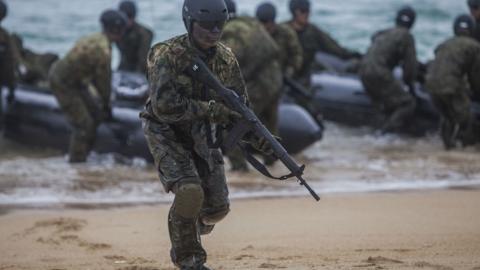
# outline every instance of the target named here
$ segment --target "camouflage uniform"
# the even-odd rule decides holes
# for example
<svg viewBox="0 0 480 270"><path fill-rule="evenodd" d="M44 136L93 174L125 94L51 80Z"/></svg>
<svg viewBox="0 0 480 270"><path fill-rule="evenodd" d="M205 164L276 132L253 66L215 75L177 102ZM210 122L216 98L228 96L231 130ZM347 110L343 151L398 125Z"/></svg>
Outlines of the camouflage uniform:
<svg viewBox="0 0 480 270"><path fill-rule="evenodd" d="M442 124L442 137L447 148L454 147L455 134L453 130L455 125L458 125L459 131L457 137L466 145L470 144L479 139L480 135L475 119L471 112L471 102L469 89L476 93L480 92L480 45L471 38L458 36L450 39L438 46L435 52L435 59L429 67L426 86L432 97L434 104L441 114L443 119Z"/></svg>
<svg viewBox="0 0 480 270"><path fill-rule="evenodd" d="M407 85L412 85L416 76L416 68L417 64L415 44L414 39L408 29L400 27L390 29L379 32L373 36L371 45L366 55L363 57L360 68L360 77L366 92L372 100L373 104L386 114L389 118L386 124L390 127L398 127L403 120L404 116L414 112L415 105L414 97L404 90L402 83L397 80L393 74L393 69L400 64L403 64L403 79ZM400 114L403 116L396 115L403 107L406 110Z"/></svg>
<svg viewBox="0 0 480 270"><path fill-rule="evenodd" d="M88 93L88 86L92 85L95 89L102 103L104 110L108 110L110 106L111 82L111 44L105 34L101 33L97 33L80 39L64 58L58 61L52 68L50 74L50 82L52 90L57 99L61 108L65 114L73 129L70 143L69 154L71 162L84 162L94 144L96 135L96 129L102 117L99 114L97 107L87 98L85 93Z"/></svg>
<svg viewBox="0 0 480 270"><path fill-rule="evenodd" d="M120 63L118 69L124 71L137 72L145 74L146 72L146 64L148 52L150 48L153 36L152 31L136 22L134 22L132 26L128 28L122 38L117 44L121 54L121 58Z"/></svg>
<svg viewBox="0 0 480 270"><path fill-rule="evenodd" d="M249 98L254 111L257 116L273 134L278 134L278 108L281 96L282 78L281 69L278 61L279 49L276 43L260 23L256 19L249 17L237 17L226 24L222 38L223 43L231 48L237 58L247 85L247 89ZM233 169L245 169L247 166L242 154L238 149L229 154Z"/></svg>
<svg viewBox="0 0 480 270"><path fill-rule="evenodd" d="M280 51L279 56L279 62L282 69L283 74L291 77L301 69L303 62L303 50L297 35L294 30L290 27L286 25L282 24L277 24L275 29L273 33L271 33L272 38L276 41Z"/></svg>
<svg viewBox="0 0 480 270"><path fill-rule="evenodd" d="M156 165L160 179L166 191L175 193L175 199L169 215L169 229L172 246L172 260L179 267L190 267L203 264L206 260L206 253L201 244L200 234L209 233L213 228L214 224L226 216L229 211L229 202L222 154L219 149L210 148L207 133L217 128L208 121L208 102L212 100L221 103L221 98L213 91L185 74L194 56L200 55L212 71L223 84L248 100L243 79L237 62L232 52L220 43L206 55L197 50L191 44L187 35L182 35L155 45L151 50L147 59L148 77L150 88L150 94L145 110L140 114L143 120L145 136ZM189 202L185 203L185 195ZM207 128L210 124L212 129Z"/></svg>
<svg viewBox="0 0 480 270"><path fill-rule="evenodd" d="M18 80L25 84L32 85L43 88L48 88L48 76L49 70L55 61L56 62L58 59L58 55L50 53L40 54L34 53L34 52L23 47L23 42L20 36L13 34L12 38L16 52L18 76Z"/></svg>
<svg viewBox="0 0 480 270"><path fill-rule="evenodd" d="M480 42L480 20L477 20L476 22L476 26L474 34L474 38L478 41L476 42Z"/></svg>
<svg viewBox="0 0 480 270"><path fill-rule="evenodd" d="M350 59L358 56L358 53L354 52L342 47L329 35L314 25L309 23L303 31L296 31L298 37L303 49L303 64L300 70L296 73L295 79L302 83L306 88L310 88L311 71L315 58L316 53L320 51L334 55L342 59ZM284 23L294 29L292 25L294 21Z"/></svg>
<svg viewBox="0 0 480 270"><path fill-rule="evenodd" d="M0 27L0 130L3 124L2 122L3 118L2 115L3 111L2 104L2 87L8 87L9 91L13 92L15 87L15 63L14 54L12 50L12 44L10 36L7 31Z"/></svg>

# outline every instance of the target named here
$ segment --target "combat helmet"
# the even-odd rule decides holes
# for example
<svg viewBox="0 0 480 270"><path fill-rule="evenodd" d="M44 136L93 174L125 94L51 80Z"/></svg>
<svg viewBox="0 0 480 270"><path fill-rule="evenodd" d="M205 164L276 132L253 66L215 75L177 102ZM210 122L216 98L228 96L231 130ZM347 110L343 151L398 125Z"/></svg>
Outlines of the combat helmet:
<svg viewBox="0 0 480 270"><path fill-rule="evenodd" d="M131 1L127 0L123 1L122 1L119 6L119 10L123 12L129 19L135 19L137 11L137 9L135 3Z"/></svg>
<svg viewBox="0 0 480 270"><path fill-rule="evenodd" d="M472 9L476 9L480 8L480 0L468 0L467 2L468 6Z"/></svg>
<svg viewBox="0 0 480 270"><path fill-rule="evenodd" d="M397 25L405 27L409 29L414 25L416 18L416 14L415 10L411 7L410 6L406 6L402 8L397 12L396 23Z"/></svg>
<svg viewBox="0 0 480 270"><path fill-rule="evenodd" d="M230 16L234 16L236 13L236 2L235 4L234 0L225 0L225 3L227 7L228 12Z"/></svg>
<svg viewBox="0 0 480 270"><path fill-rule="evenodd" d="M274 22L276 17L276 10L272 3L267 2L258 6L256 13L256 16L258 20L265 23L266 22Z"/></svg>
<svg viewBox="0 0 480 270"><path fill-rule="evenodd" d="M7 13L7 5L1 0L0 1L0 21L1 21L6 17Z"/></svg>
<svg viewBox="0 0 480 270"><path fill-rule="evenodd" d="M226 4L224 0L185 0L183 7L183 20L186 28L189 34L192 32L192 27L194 22L202 23L202 27L208 29L212 29L216 26L223 29L223 26L229 17Z"/></svg>
<svg viewBox="0 0 480 270"><path fill-rule="evenodd" d="M114 10L110 9L103 12L100 18L100 21L103 27L106 32L118 35L123 33L126 27L127 23L127 19L125 15L121 12Z"/></svg>
<svg viewBox="0 0 480 270"><path fill-rule="evenodd" d="M475 29L476 25L473 18L469 15L465 14L462 14L457 17L454 22L453 27L453 28L455 35L464 35L471 36L473 33Z"/></svg>
<svg viewBox="0 0 480 270"><path fill-rule="evenodd" d="M310 11L310 1L308 0L291 0L289 6L291 12L294 16L296 10L306 11Z"/></svg>

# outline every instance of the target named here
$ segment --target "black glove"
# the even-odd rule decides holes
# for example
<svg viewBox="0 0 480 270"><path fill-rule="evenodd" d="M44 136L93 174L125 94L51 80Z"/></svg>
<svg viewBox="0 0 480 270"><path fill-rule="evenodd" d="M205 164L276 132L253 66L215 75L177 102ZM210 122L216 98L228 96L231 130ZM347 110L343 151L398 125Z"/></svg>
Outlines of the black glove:
<svg viewBox="0 0 480 270"><path fill-rule="evenodd" d="M236 119L238 119L242 117L239 113L228 108L224 105L220 103L218 103L214 101L210 101L208 104L208 112L209 118L213 123L222 124L226 125L231 123Z"/></svg>
<svg viewBox="0 0 480 270"><path fill-rule="evenodd" d="M103 121L111 121L113 119L112 108L111 109L110 105L105 105L103 108L102 115Z"/></svg>
<svg viewBox="0 0 480 270"><path fill-rule="evenodd" d="M14 89L9 89L9 92L6 99L7 99L7 103L10 105L14 102L15 98L15 96Z"/></svg>
<svg viewBox="0 0 480 270"><path fill-rule="evenodd" d="M362 54L358 52L354 52L351 54L351 58L361 59L363 58L363 54Z"/></svg>

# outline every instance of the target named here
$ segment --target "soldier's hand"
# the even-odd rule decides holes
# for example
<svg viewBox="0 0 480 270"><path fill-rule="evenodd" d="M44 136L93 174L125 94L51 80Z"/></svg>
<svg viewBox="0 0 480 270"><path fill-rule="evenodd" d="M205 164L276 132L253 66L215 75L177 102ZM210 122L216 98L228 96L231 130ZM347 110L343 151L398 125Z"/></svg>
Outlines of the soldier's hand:
<svg viewBox="0 0 480 270"><path fill-rule="evenodd" d="M363 58L363 54L362 54L358 52L353 52L351 56L353 58L357 59L361 59Z"/></svg>
<svg viewBox="0 0 480 270"><path fill-rule="evenodd" d="M111 121L113 118L112 109L109 105L105 105L103 109L103 120L106 121Z"/></svg>
<svg viewBox="0 0 480 270"><path fill-rule="evenodd" d="M7 102L10 106L14 101L15 99L15 95L14 90L10 89L6 99L7 99Z"/></svg>
<svg viewBox="0 0 480 270"><path fill-rule="evenodd" d="M242 118L240 114L230 109L224 105L223 104L212 101L210 101L208 105L208 112L210 120L215 123L220 124L229 124L236 120L237 119Z"/></svg>
<svg viewBox="0 0 480 270"><path fill-rule="evenodd" d="M272 155L274 152L272 146L268 140L267 140L263 137L256 139L256 141L252 146L259 151L268 156ZM277 141L281 141L280 137L273 135L273 136Z"/></svg>
<svg viewBox="0 0 480 270"><path fill-rule="evenodd" d="M289 78L292 78L295 73L295 71L293 67L290 66L286 68L285 72L285 76Z"/></svg>

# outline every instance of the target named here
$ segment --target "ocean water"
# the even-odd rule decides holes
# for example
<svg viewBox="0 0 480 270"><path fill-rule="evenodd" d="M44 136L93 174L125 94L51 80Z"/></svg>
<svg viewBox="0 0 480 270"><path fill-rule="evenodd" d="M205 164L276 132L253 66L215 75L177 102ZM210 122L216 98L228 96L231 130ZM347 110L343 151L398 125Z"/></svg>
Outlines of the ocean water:
<svg viewBox="0 0 480 270"><path fill-rule="evenodd" d="M305 178L319 194L451 188L465 188L480 187L480 156L475 148L445 152L437 135L433 135L422 138L413 138L396 135L377 137L370 128L351 128L327 122L327 131L323 140L294 158L307 165ZM110 155L91 155L86 165L69 165L64 154L53 150L38 148L28 148L0 138L0 206L20 207L27 206L62 206L159 203L172 201L172 196L164 192L153 166L140 159L128 159ZM452 20L458 14L467 12L464 0L349 0L341 1L323 0L313 2L312 20L349 48L364 52L368 46L370 34L392 25L396 9L406 4L414 6L418 12L418 21L414 29L419 55L422 60L430 59L437 44L452 34ZM99 30L98 16L105 8L114 8L119 2L106 0L7 0L11 12L3 25L11 31L19 33L24 38L25 46L41 52L47 51L65 54L78 37ZM282 182L268 180L253 171L247 174L228 173L229 185L232 198L242 198L284 196L308 196L307 191L293 180ZM155 40L160 41L184 32L180 14L182 1L150 0L138 0L139 12L139 21L152 27L155 32ZM241 14L253 14L255 7L262 1L254 0L242 0L238 2ZM281 21L288 19L287 0L275 0ZM285 171L278 164L273 170L278 174Z"/></svg>
<svg viewBox="0 0 480 270"><path fill-rule="evenodd" d="M360 51L365 52L370 42L370 36L378 30L392 26L397 9L405 5L412 5L418 11L418 19L413 32L416 38L420 59L425 60L432 58L435 46L452 34L452 21L459 14L468 12L465 0L346 0L342 1L330 0L312 0L312 21L328 32L346 47ZM63 55L70 49L77 38L100 29L98 18L102 11L109 8L116 8L120 1L106 0L6 0L9 6L9 15L3 24L11 31L18 33L25 38L25 45L37 51L45 52L50 51ZM182 0L137 0L139 11L139 21L151 27L155 33L155 41L161 41L185 32L181 16ZM265 0L238 0L237 4L240 14L253 15L258 4ZM277 6L278 14L278 21L284 21L289 19L288 0L271 0Z"/></svg>

